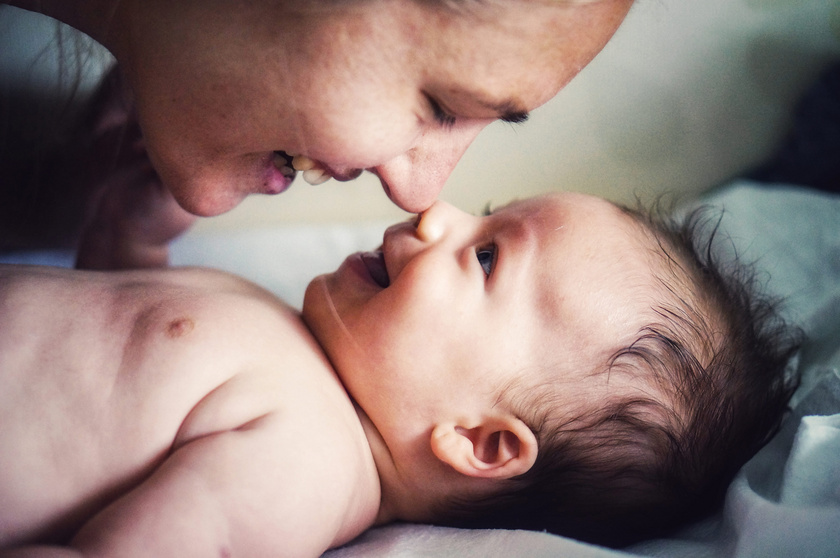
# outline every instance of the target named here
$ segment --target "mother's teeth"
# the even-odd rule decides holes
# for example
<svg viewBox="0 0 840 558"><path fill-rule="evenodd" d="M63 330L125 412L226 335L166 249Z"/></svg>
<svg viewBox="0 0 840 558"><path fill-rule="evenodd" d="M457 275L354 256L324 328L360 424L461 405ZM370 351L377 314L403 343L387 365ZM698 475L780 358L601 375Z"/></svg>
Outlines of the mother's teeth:
<svg viewBox="0 0 840 558"><path fill-rule="evenodd" d="M286 166L290 165L293 173L296 171L302 171L303 179L308 183L312 185L317 185L325 182L331 178L331 175L325 170L314 160L304 155L295 155L290 162L286 160ZM281 169L282 172L286 173Z"/></svg>
<svg viewBox="0 0 840 558"><path fill-rule="evenodd" d="M297 170L302 171L306 171L312 169L316 167L315 161L308 157L302 155L298 155L293 158L292 162L292 166Z"/></svg>
<svg viewBox="0 0 840 558"><path fill-rule="evenodd" d="M274 152L272 161L275 166L279 168L279 167L287 165L290 162L288 158L279 152Z"/></svg>
<svg viewBox="0 0 840 558"><path fill-rule="evenodd" d="M317 168L311 168L303 171L303 177L305 181L311 185L318 185L324 183L332 177L328 173L321 169ZM298 169L297 165L294 166Z"/></svg>
<svg viewBox="0 0 840 558"><path fill-rule="evenodd" d="M295 170L289 165L290 161L285 157L279 153L275 153L272 161L275 167L285 176L292 179L295 175Z"/></svg>

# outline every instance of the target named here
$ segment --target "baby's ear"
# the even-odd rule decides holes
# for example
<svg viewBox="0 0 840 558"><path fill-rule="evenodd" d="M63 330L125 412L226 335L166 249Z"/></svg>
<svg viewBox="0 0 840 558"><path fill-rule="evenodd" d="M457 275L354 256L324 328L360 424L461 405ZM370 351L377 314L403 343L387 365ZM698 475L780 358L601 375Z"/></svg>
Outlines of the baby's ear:
<svg viewBox="0 0 840 558"><path fill-rule="evenodd" d="M433 430L431 438L431 447L437 458L446 463L462 474L473 477L495 479L506 479L525 473L532 467L537 457L538 447L536 437L524 422L513 416L486 418L477 425L466 427L453 423L438 424Z"/></svg>

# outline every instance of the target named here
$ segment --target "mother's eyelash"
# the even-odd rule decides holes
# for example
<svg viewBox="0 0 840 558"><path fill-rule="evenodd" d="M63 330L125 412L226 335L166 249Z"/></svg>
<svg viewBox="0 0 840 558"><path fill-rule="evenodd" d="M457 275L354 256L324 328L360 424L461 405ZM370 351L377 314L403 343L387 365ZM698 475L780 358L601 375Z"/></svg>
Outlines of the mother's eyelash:
<svg viewBox="0 0 840 558"><path fill-rule="evenodd" d="M450 128L456 123L456 117L450 114L442 107L438 101L426 93L426 97L430 107L432 110L435 121L444 127Z"/></svg>

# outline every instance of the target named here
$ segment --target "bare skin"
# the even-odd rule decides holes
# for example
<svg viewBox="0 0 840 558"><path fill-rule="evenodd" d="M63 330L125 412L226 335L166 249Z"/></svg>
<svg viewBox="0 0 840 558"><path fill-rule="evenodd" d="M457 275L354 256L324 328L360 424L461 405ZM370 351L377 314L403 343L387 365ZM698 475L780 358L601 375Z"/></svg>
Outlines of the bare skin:
<svg viewBox="0 0 840 558"><path fill-rule="evenodd" d="M84 161L103 161L97 142L70 157L47 185L61 197L88 197L94 202L83 205L93 222L81 234L79 266L95 268L164 266L168 241L190 225L192 215L213 216L230 210L251 194L277 194L289 188L295 172L288 164L293 155L302 156L295 169L319 172L322 179L351 180L365 170L377 175L387 196L402 209L414 213L430 208L462 155L480 131L496 119L519 123L563 88L603 48L627 14L633 0L469 2L454 11L443 2L372 0L357 2L312 2L257 0L236 3L205 0L0 0L18 7L51 16L88 34L114 54L131 93L128 129L142 133L142 152L119 149L113 168L87 168ZM14 233L28 239L46 226L25 220L36 231L0 231L0 245ZM81 193L67 191L68 174ZM34 212L51 201L38 200L29 208ZM58 157L50 157L48 165L55 170ZM87 140L90 127L76 135Z"/></svg>
<svg viewBox="0 0 840 558"><path fill-rule="evenodd" d="M18 548L0 556L92 555L207 556L256 556L283 549L284 555L315 556L356 536L375 521L379 506L379 480L358 414L322 351L295 311L254 285L219 272L192 270L107 274L22 266L0 267L0 438L0 548L45 542L68 546Z"/></svg>
<svg viewBox="0 0 840 558"><path fill-rule="evenodd" d="M315 278L306 292L302 316L259 287L221 272L197 269L97 273L24 266L0 266L0 537L0 556L315 556L374 525L396 521L435 522L443 504L453 498L484 498L534 466L539 443L515 399L501 397L505 388L561 381L564 396L552 400L558 415L585 413L591 404L620 393L652 390L634 375L592 374L620 347L629 345L648 319L651 301L661 297L652 253L657 241L618 208L603 200L567 192L513 203L481 218L440 202L416 218L387 229L381 251L352 254L336 272ZM20 548L35 543L67 546Z"/></svg>

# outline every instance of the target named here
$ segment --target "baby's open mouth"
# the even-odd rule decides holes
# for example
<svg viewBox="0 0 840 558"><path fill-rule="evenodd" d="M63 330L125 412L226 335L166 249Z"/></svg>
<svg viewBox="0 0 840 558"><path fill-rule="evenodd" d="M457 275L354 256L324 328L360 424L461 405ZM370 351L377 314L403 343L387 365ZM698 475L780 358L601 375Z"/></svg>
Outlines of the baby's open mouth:
<svg viewBox="0 0 840 558"><path fill-rule="evenodd" d="M387 288L390 284L390 280L385 263L384 256L382 250L370 252L365 252L361 253L361 258L372 278L380 287Z"/></svg>

